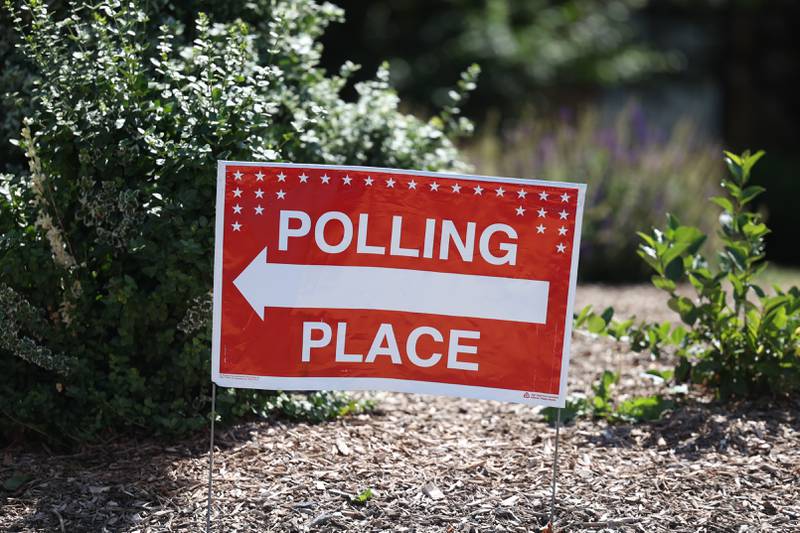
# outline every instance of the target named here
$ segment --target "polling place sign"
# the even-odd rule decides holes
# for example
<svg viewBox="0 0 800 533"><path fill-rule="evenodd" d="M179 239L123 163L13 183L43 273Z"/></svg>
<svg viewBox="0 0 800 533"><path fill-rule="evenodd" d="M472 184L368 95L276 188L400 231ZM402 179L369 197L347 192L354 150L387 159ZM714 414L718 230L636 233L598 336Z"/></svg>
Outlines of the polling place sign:
<svg viewBox="0 0 800 533"><path fill-rule="evenodd" d="M360 167L238 162L220 162L218 168L213 326L212 379L219 386L285 390L379 390L438 394L557 406L564 404L585 185L577 184Z"/></svg>

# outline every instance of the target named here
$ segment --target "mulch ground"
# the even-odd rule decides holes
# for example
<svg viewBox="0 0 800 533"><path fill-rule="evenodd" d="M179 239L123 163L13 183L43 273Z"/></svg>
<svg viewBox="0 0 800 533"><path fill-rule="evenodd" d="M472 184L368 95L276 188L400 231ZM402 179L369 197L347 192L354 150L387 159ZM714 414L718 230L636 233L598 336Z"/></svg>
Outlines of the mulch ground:
<svg viewBox="0 0 800 533"><path fill-rule="evenodd" d="M547 522L555 431L534 408L513 404L397 394L379 394L377 411L317 425L271 421L247 423L218 431L216 440L213 519L214 531L379 531L418 532L537 531ZM695 393L681 400L681 407L652 423L610 425L585 419L561 429L556 531L720 532L800 531L800 401L779 405L745 403L723 406ZM5 449L0 466L0 481L22 473L30 479L13 492L0 490L0 531L200 531L205 529L208 433L180 442L120 440L67 455L17 448ZM622 372L618 397L668 390L641 377L643 370L670 365L629 353L613 342L577 334L574 339L570 381L571 392L587 391L604 368ZM672 318L662 310L659 294L643 287L581 287L579 302L613 303L623 317L633 313L653 319ZM361 504L355 497L369 488L373 495Z"/></svg>

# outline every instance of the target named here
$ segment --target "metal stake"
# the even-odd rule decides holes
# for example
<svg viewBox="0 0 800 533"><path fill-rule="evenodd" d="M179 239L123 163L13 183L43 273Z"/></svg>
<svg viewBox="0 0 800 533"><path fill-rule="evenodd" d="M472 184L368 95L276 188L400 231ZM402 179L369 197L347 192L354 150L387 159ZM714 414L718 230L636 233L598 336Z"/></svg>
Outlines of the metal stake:
<svg viewBox="0 0 800 533"><path fill-rule="evenodd" d="M206 529L206 533L210 533L211 529L212 488L213 478L212 474L213 472L214 436L215 407L216 385L212 380L212 393L211 414L210 437L209 459L208 482L208 495L207 506Z"/></svg>
<svg viewBox="0 0 800 533"><path fill-rule="evenodd" d="M556 431L554 457L553 462L552 485L551 505L549 522L551 529L554 528L555 506L556 497L557 477L558 456L559 444L560 416L561 412L561 408L557 408Z"/></svg>

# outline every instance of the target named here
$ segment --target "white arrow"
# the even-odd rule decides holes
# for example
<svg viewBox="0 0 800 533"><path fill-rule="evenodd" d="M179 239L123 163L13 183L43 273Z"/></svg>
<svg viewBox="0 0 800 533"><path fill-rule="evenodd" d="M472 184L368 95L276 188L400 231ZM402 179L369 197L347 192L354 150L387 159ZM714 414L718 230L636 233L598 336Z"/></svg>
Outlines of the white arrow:
<svg viewBox="0 0 800 533"><path fill-rule="evenodd" d="M530 323L546 323L549 283L544 281L378 267L285 264L267 262L267 251L265 247L234 281L234 284L263 321L265 307L383 310L490 319Z"/></svg>

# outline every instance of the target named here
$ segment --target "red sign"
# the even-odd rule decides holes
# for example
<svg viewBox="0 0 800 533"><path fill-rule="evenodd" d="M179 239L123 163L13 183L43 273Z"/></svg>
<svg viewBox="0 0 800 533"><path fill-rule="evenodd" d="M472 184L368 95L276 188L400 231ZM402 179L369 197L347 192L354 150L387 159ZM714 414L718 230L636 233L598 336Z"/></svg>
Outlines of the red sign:
<svg viewBox="0 0 800 533"><path fill-rule="evenodd" d="M286 390L383 390L451 395L548 405L564 405L572 316L585 185L363 167L219 162L217 195L212 380L220 386Z"/></svg>

